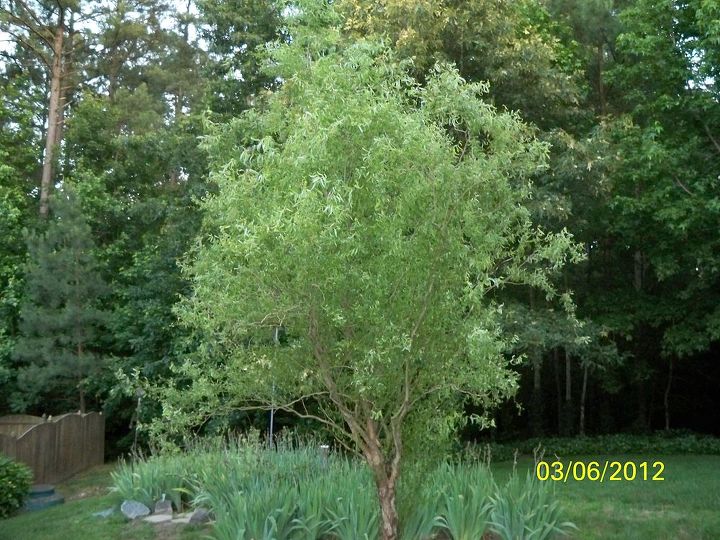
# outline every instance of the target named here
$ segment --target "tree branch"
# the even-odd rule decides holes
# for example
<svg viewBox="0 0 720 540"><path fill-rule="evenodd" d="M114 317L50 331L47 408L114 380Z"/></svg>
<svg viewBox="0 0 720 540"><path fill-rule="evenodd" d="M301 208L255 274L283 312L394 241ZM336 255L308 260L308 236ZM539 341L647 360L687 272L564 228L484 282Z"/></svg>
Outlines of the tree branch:
<svg viewBox="0 0 720 540"><path fill-rule="evenodd" d="M42 51L38 50L35 46L25 39L25 37L19 34L13 32L8 29L4 31L14 38L18 42L28 49L35 53L36 57L40 60L49 68L51 67L51 63Z"/></svg>
<svg viewBox="0 0 720 540"><path fill-rule="evenodd" d="M676 177L675 176L675 180L678 186L682 188L685 192L692 196L694 196L694 195L680 180Z"/></svg>
<svg viewBox="0 0 720 540"><path fill-rule="evenodd" d="M702 124L709 138L713 144L716 150L720 153L720 142L713 136L711 131L707 123L703 122L702 123Z"/></svg>
<svg viewBox="0 0 720 540"><path fill-rule="evenodd" d="M13 20L11 22L17 26L24 28L35 35L47 45L52 47L52 35L47 35L33 25L28 22L5 8L0 8L0 10ZM6 31L10 33L7 29Z"/></svg>
<svg viewBox="0 0 720 540"><path fill-rule="evenodd" d="M18 4L22 6L25 11L35 22L35 23L40 27L46 26L40 20L35 13L27 4L24 0L15 0Z"/></svg>

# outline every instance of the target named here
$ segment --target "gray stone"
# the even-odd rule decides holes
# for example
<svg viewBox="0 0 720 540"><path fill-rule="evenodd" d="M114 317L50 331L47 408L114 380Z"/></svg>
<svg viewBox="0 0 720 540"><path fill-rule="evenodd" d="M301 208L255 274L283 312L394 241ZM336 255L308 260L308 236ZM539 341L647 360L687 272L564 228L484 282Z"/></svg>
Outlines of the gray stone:
<svg viewBox="0 0 720 540"><path fill-rule="evenodd" d="M175 524L189 524L190 522L190 517L189 515L187 516L179 516L172 519L172 523Z"/></svg>
<svg viewBox="0 0 720 540"><path fill-rule="evenodd" d="M140 502L131 500L125 500L121 506L121 512L128 518L132 520L149 515L150 514L150 510L147 506Z"/></svg>
<svg viewBox="0 0 720 540"><path fill-rule="evenodd" d="M154 524L164 523L168 523L172 521L172 515L164 514L160 514L156 515L151 515L143 518L143 521Z"/></svg>
<svg viewBox="0 0 720 540"><path fill-rule="evenodd" d="M105 510L93 513L92 515L95 517L105 518L109 517L115 512L115 508L112 507Z"/></svg>
<svg viewBox="0 0 720 540"><path fill-rule="evenodd" d="M162 499L164 500L156 502L154 509L154 514L161 514L168 515L172 516L173 512L172 505L171 501Z"/></svg>
<svg viewBox="0 0 720 540"><path fill-rule="evenodd" d="M199 524L206 523L210 521L210 512L206 509L201 507L195 510L190 517L189 522L191 524Z"/></svg>

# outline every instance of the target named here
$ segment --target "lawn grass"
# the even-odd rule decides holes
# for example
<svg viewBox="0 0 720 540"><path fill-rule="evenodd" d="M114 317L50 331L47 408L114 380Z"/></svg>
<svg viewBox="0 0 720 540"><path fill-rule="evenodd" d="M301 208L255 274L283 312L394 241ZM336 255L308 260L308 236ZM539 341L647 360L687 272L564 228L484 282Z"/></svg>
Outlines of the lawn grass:
<svg viewBox="0 0 720 540"><path fill-rule="evenodd" d="M591 461L661 461L665 462L664 481L598 482L569 480L565 483L554 483L556 492L565 510L564 515L580 528L573 538L592 540L597 539L657 540L670 539L720 539L720 456L578 456L571 459L587 463ZM107 494L112 464L90 470L56 487L67 499L64 505L37 512L27 513L0 522L0 540L63 540L67 539L108 540L198 540L207 536L209 528L154 526L144 523L129 523L118 513L107 519L93 517L92 513L117 505L117 500ZM497 481L502 483L512 470L513 464L505 462L492 465ZM520 475L533 468L533 459L524 457L517 464ZM562 458L565 463L572 458Z"/></svg>
<svg viewBox="0 0 720 540"><path fill-rule="evenodd" d="M573 537L585 540L604 539L649 540L720 539L720 456L648 456L628 455L596 456L563 457L562 461L566 463L571 459L588 463L592 461L632 461L636 462L661 460L665 463L664 481L624 481L608 482L574 481L570 479L565 483L555 482L555 491L565 510L564 515L580 529ZM512 471L512 463L500 463L492 466L499 483ZM521 458L518 463L518 469L523 475L534 466L533 458ZM552 457L545 460L550 462L556 458Z"/></svg>
<svg viewBox="0 0 720 540"><path fill-rule="evenodd" d="M117 499L107 492L111 483L110 472L115 469L114 465L107 464L82 473L63 483L56 486L56 491L64 496L66 500L65 504L39 511L24 513L0 522L0 540L180 540L199 540L207 537L209 529L194 526L152 525L142 522L129 523L119 511L108 518L94 517L93 513L117 506Z"/></svg>

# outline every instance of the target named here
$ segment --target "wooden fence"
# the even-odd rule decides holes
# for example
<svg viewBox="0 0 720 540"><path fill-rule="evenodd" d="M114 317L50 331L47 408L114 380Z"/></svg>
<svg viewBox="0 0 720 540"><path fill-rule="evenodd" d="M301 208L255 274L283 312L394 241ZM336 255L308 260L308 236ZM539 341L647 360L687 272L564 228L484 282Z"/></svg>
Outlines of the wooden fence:
<svg viewBox="0 0 720 540"><path fill-rule="evenodd" d="M33 471L35 483L54 483L64 480L81 471L95 465L102 464L104 460L104 441L105 421L102 413L87 413L70 413L46 419L40 417L25 415L13 415L0 417L0 453L27 464Z"/></svg>

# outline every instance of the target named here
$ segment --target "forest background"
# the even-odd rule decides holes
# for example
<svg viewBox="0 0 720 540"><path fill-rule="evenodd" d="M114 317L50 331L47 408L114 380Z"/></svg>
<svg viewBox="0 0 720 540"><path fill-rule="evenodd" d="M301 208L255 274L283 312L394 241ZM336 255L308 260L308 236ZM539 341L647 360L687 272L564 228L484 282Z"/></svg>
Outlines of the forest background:
<svg viewBox="0 0 720 540"><path fill-rule="evenodd" d="M494 413L495 428L482 432L470 422L458 434L460 440L684 429L719 435L717 404L720 328L720 109L717 79L720 62L720 6L715 1L501 0L458 1L386 0L373 2L335 1L345 40L372 38L391 46L420 82L426 80L437 62L453 62L465 81L490 83L485 99L500 110L515 111L549 147L548 167L533 175L532 220L548 234L568 230L582 247L584 260L566 265L553 277L556 289L573 293L575 318L529 285L499 292L505 333L517 336L512 354L523 355L517 394ZM295 5L281 2L209 0L171 4L150 1L0 0L0 387L0 413L57 414L76 409L106 412L111 453L129 449L137 426L160 416L162 406L140 390L144 386L183 388L188 382L177 366L206 346L202 335L177 322L177 307L193 290L185 272L204 229L202 199L218 191L209 170L223 158L209 142L216 127L265 102L283 82L264 71L274 44L294 39L284 20ZM267 414L237 410L202 426L204 433L231 427L268 429ZM277 426L313 431L320 426L279 413ZM466 416L484 412L467 403Z"/></svg>

